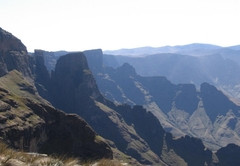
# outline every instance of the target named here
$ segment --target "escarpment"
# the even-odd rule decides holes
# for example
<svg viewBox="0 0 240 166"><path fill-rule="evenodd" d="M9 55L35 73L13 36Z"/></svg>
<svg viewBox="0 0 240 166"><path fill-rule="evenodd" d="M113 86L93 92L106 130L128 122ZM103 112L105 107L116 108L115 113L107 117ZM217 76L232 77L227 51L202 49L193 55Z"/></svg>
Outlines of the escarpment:
<svg viewBox="0 0 240 166"><path fill-rule="evenodd" d="M0 28L0 76L2 76L6 74L10 71L14 70L14 69L19 71L25 75L25 76L32 77L32 73L31 70L33 66L31 66L31 63L28 63L32 60L30 56L28 56L27 50L24 44L17 38L10 33Z"/></svg>
<svg viewBox="0 0 240 166"><path fill-rule="evenodd" d="M22 150L33 152L38 152L50 154L54 153L57 154L73 156L88 159L105 158L112 158L112 152L109 146L102 140L97 140L98 134L80 117L76 115L67 114L62 111L58 110L52 106L46 101L36 94L29 93L29 92L22 89L18 85L20 81L26 85L31 86L30 83L25 80L19 72L14 70L10 72L4 77L0 77L0 97L1 100L0 105L0 118L1 124L0 133L0 137L12 147ZM7 83L11 83L11 87L5 84Z"/></svg>
<svg viewBox="0 0 240 166"><path fill-rule="evenodd" d="M232 134L237 135L239 126L238 111L239 107L210 84L203 83L199 91L193 84L173 84L164 77L142 77L138 75L133 67L127 63L115 69L103 65L104 60L100 49L74 53L60 52L67 55L51 59L47 69L45 55L57 54L36 49L34 54L30 55L23 53L26 49L24 45L9 33L2 31L1 41L5 41L1 46L1 60L0 95L0 138L13 148L26 151L71 156L88 160L106 158L111 159L115 157L120 160L138 160L132 165L149 165L194 166L211 165L215 166L222 165L238 165L239 161L235 154L239 154L239 146L231 144L214 152L206 148L206 142L212 145L216 140L222 145L232 139ZM18 52L11 57L14 61L4 59L12 51ZM166 131L182 132L182 135L175 135ZM192 134L200 138L196 138L186 135L184 133ZM211 106L211 103L220 104L219 106ZM211 111L220 110L219 114ZM229 153L231 156L225 155Z"/></svg>
<svg viewBox="0 0 240 166"><path fill-rule="evenodd" d="M37 56L28 56L26 48L21 42L21 41L8 32L0 28L0 61L1 65L0 74L0 120L1 124L0 129L0 138L10 146L16 149L32 152L38 152L50 154L68 155L88 160L88 159L113 158L113 153L109 146L105 143L104 138L99 139L99 135L94 131L84 119L75 114L67 114L64 112L55 108L46 100L39 96L39 92L47 96L50 78L48 71L47 71L43 62L43 57L39 51Z"/></svg>

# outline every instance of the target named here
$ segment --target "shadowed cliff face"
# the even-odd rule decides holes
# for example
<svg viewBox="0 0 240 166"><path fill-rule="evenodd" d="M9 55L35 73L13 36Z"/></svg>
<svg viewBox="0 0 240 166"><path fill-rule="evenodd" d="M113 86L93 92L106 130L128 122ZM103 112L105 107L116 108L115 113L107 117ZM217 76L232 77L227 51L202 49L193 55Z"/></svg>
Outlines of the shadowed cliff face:
<svg viewBox="0 0 240 166"><path fill-rule="evenodd" d="M68 112L77 112L76 109L81 109L85 105L93 105L93 99L96 99L101 96L91 72L88 68L88 65L85 57L83 53L73 53L66 56L60 57L56 65L55 71L52 72L51 79L51 84L49 90L52 97L51 98L52 103L58 107Z"/></svg>
<svg viewBox="0 0 240 166"><path fill-rule="evenodd" d="M151 165L217 165L222 164L235 165L240 162L234 156L228 157L225 154L234 149L234 153L238 153L239 146L230 146L219 150L216 154L206 149L201 140L187 136L179 138L175 138L171 134L164 131L159 121L151 112L147 112L142 106L115 105L103 97L100 93L92 73L89 71L86 59L83 53L76 53L67 55L60 58L50 79L46 69L43 64L44 60L40 52L31 63L34 74L36 74L35 83L39 86L36 90L35 85L27 80L22 69L18 71L14 70L6 73L4 77L0 77L0 136L13 147L30 151L35 151L45 153L53 153L69 155L79 157L86 159L94 159L106 157L112 159L112 151L102 138L92 130L88 123L101 135L110 140L114 141L113 145L123 152L137 159L140 163ZM186 122L193 124L192 129L197 127L196 131L204 129L203 125L210 122L207 115L212 109L211 107L208 111L204 109L204 103L211 101L208 94L203 94L211 88L211 97L218 93L217 89L213 89L210 84L203 84L202 88L202 92L197 92L193 85L176 85L172 84L163 77L148 78L144 78L137 76L134 69L129 64L125 64L120 68L113 70L110 68L102 68L102 72L105 70L112 73L97 73L104 79L114 82L108 75L115 73L119 75L123 72L123 77L119 77L122 82L118 85L124 85L124 79L131 79L131 86L128 90L136 91L141 100L137 99L132 99L132 103L144 100L146 104L153 102L157 96L151 96L150 92L155 90L147 86L167 85L167 87L163 87L164 93L171 93L168 97L169 101L164 108L166 112L171 109L167 116L172 118L171 120L179 123ZM226 125L237 133L239 126L236 109L230 101L229 107L223 110L213 126L221 126L216 130L212 130L216 135L221 136L222 129L228 129ZM54 108L45 100L38 95L37 89L45 90L45 94L56 107L65 109L64 111L81 115L85 120L74 114L67 114ZM159 80L156 84L152 84L151 80ZM117 86L124 95L123 87ZM216 99L217 102L222 102L225 100ZM164 99L163 94L157 99ZM226 137L218 137L221 139L226 139ZM184 104L187 100L190 104ZM192 111L197 107L198 111ZM228 133L230 139L232 133ZM4 61L5 66L9 65ZM228 112L228 108L233 109ZM186 115L186 119L182 118Z"/></svg>
<svg viewBox="0 0 240 166"><path fill-rule="evenodd" d="M32 60L31 59L27 54L27 52L26 48L19 39L18 39L10 33L0 28L0 76L2 76L6 74L10 71L15 69L21 72L26 76L32 77L31 67L28 63Z"/></svg>
<svg viewBox="0 0 240 166"><path fill-rule="evenodd" d="M37 91L38 89L42 96L43 91L46 97L50 97L49 94L48 89L50 85L50 79L49 74L44 64L44 59L41 51L36 51L36 56L32 57L27 54L26 47L16 37L0 28L0 112L0 136L3 141L8 143L11 147L22 150L33 152L38 152L50 154L68 155L78 157L85 159L111 158L113 157L113 153L109 146L105 143L103 138L96 134L90 126L82 118L75 114L67 114L55 108L47 101L39 96Z"/></svg>
<svg viewBox="0 0 240 166"><path fill-rule="evenodd" d="M239 159L240 148L239 146L232 144L230 144L218 150L216 154L219 159L220 163L219 165L222 166L236 165L240 165L240 157Z"/></svg>
<svg viewBox="0 0 240 166"><path fill-rule="evenodd" d="M232 110L235 115L236 113L236 116L239 116L240 114L239 115L240 106L237 106L236 104L229 100L229 98L222 93L223 92L217 90L216 87L213 86L207 83L202 83L200 91L201 91L201 95L204 105L204 107L206 111L209 116L209 117L213 122L218 117L216 116L226 115L226 113L230 110Z"/></svg>
<svg viewBox="0 0 240 166"><path fill-rule="evenodd" d="M87 61L83 53L71 53L73 54L68 54L59 58L57 62L56 67L54 72L52 72L51 79L50 89L49 90L51 98L51 102L57 107L69 113L76 113L82 117L92 126L94 130L102 136L114 142L117 148L123 152L135 158L140 162L146 164L152 164L161 163L160 159L158 155L154 154L145 140L138 135L135 130L133 126L127 124L124 119L119 113L115 111L116 107L113 103L105 99L101 94L98 89L97 85L93 76L87 65Z"/></svg>
<svg viewBox="0 0 240 166"><path fill-rule="evenodd" d="M139 136L143 138L148 144L153 152L160 156L162 155L163 141L165 132L157 118L150 112L146 112L146 109L143 108L143 106L137 106L137 105L132 108L130 106L126 105L119 105L116 110L121 114L127 124L130 125L134 126L135 131L137 132Z"/></svg>
<svg viewBox="0 0 240 166"><path fill-rule="evenodd" d="M201 140L195 138L187 137L176 139L172 137L167 137L168 134L164 131L159 121L151 112L147 112L142 106L136 106L132 107L128 105L122 105L116 106L108 100L104 99L98 90L97 86L91 72L87 73L85 72L89 70L87 65L85 65L83 53L74 53L61 57L58 61L55 70L52 74L51 82L53 83L51 89L54 89L51 94L54 99L54 105L59 108L63 109L67 112L73 112L78 114L82 117L102 136L114 142L117 148L121 151L135 158L141 163L155 165L181 165L188 164L193 165L194 159L198 160L199 165L206 163L212 163L212 151L206 150ZM175 88L179 91L177 98L173 94L172 101L176 101L176 107L184 109L185 105L181 105L183 101L193 98L193 103L185 107L192 111L196 106L196 90L194 86L190 85L180 85ZM120 81L130 77L128 76L137 77L134 69L130 65L126 64L109 75L114 76L114 73L118 73L118 77L113 77ZM143 85L137 84L138 88L136 88L136 82L131 85L139 90L139 87L143 87L147 81L145 81ZM180 145L184 143L184 146L188 146L190 147L186 150ZM73 65L72 62L83 66L82 67ZM171 164L173 160L176 164ZM129 91L134 90L130 87ZM179 160L175 160L174 158L179 158ZM123 80L120 85L124 84ZM70 101L71 105L67 106ZM127 87L129 85L125 82ZM139 92L144 92L140 90Z"/></svg>
<svg viewBox="0 0 240 166"><path fill-rule="evenodd" d="M18 149L33 152L38 152L50 154L68 155L83 158L83 159L112 158L112 152L109 146L102 140L97 137L99 137L85 121L78 116L73 114L71 115L63 112L54 108L46 101L36 94L37 92L33 85L24 79L20 73L14 70L3 77L0 77L0 120L1 124L0 131L0 137L12 147Z"/></svg>
<svg viewBox="0 0 240 166"><path fill-rule="evenodd" d="M156 116L157 116L165 130L170 132L176 136L182 136L186 134L192 136L202 139L207 146L216 150L221 147L225 146L229 143L240 144L240 133L238 129L240 123L238 110L240 110L240 107L234 103L220 91L213 86L207 83L203 83L200 88L200 92L193 84L173 84L164 77L157 76L149 77L144 77L137 75L133 67L126 63L115 69L111 67L104 66L100 60L94 62L94 55L97 59L105 56L99 51L93 51L91 55L88 50L87 59L92 59L88 62L94 64L99 63L95 66L102 67L98 69L95 68L93 73L101 93L107 98L117 103L126 103L132 105L138 104L143 105ZM150 70L152 69L142 67L142 70ZM158 64L162 66L166 64Z"/></svg>

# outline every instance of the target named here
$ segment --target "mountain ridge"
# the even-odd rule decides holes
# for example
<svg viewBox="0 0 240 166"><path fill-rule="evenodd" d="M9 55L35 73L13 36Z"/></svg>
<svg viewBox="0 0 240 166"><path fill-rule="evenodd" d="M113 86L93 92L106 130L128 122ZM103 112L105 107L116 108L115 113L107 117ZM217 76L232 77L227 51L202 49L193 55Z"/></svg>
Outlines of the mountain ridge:
<svg viewBox="0 0 240 166"><path fill-rule="evenodd" d="M223 48L225 47L223 47L211 44L196 43L192 43L192 44L181 45L169 46L170 45L159 47L150 47L150 46L134 48L125 49L113 50L107 50L103 51L104 54L117 55L130 56L135 57L140 56L145 56L153 54L164 53L179 53L184 54L185 51L190 52L190 51L205 50L213 50ZM226 47L229 48L233 48L237 49L239 47L237 46L233 46L231 47Z"/></svg>
<svg viewBox="0 0 240 166"><path fill-rule="evenodd" d="M227 147L218 153L213 152L207 149L200 139L188 136L177 138L171 134L164 131L159 120L153 113L148 111L143 106L137 105L133 106L119 104L115 104L103 96L98 89L98 85L93 74L99 70L97 63L93 66L93 72L88 67L88 58L89 64L99 50L93 50L96 52L79 52L73 53L60 57L57 62L55 70L49 73L44 63L44 55L40 52L36 50L36 55L30 56L31 62L26 64L29 68L34 77L29 78L28 75L24 75L24 71L16 67L20 71L12 70L7 72L4 76L0 77L1 120L4 124L0 131L4 137L5 141L17 149L21 145L28 148L33 146L29 146L28 142L33 145L38 145L42 152L56 153L67 153L74 156L83 157L87 159L97 157L102 158L104 157L112 159L113 155L113 148L115 146L124 153L137 159L141 164L148 165L212 165L225 164L234 159L231 164L237 163L239 159L232 156L224 158L223 153L227 153L232 149ZM124 73L122 78L127 78L133 81L133 86L146 96L141 99L136 99L136 101L146 100L146 103L154 104L148 92L143 85L137 80L134 68L128 64L124 64L122 68L116 70L118 74ZM46 123L46 134L41 137L37 135L42 132L36 131L36 135L32 133L27 123L39 122ZM24 136L20 134L15 135L16 128L21 131L22 126L15 126L16 121L23 123L27 129ZM100 74L98 78L102 78L113 81L106 73ZM182 94L178 93L180 102L176 107L182 107L181 102L186 94ZM53 107L50 102L57 108L64 108L64 112L81 114L81 117L75 114L68 114ZM101 73L106 71L114 73L112 68L100 68ZM37 120L31 119L28 112L32 113ZM183 86L181 90L189 89L193 86ZM168 80L161 77L160 81L164 81L168 84ZM13 129L9 129L7 125L13 126ZM100 137L96 132L105 137ZM36 136L36 140L30 138ZM230 127L235 125L231 122ZM70 103L74 106L68 105L64 105ZM31 124L36 127L40 125ZM135 162L134 165L141 165ZM107 143L111 144L111 149ZM238 147L235 151L238 153ZM16 60L21 62L17 57ZM130 73L132 77L128 77ZM38 93L43 96L41 98ZM105 138L110 139L105 141Z"/></svg>

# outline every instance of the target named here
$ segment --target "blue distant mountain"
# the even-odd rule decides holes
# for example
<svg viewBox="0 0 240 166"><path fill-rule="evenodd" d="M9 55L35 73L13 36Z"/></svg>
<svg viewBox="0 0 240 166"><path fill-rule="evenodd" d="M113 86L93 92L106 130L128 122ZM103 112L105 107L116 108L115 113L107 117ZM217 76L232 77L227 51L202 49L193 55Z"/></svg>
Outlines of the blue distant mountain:
<svg viewBox="0 0 240 166"><path fill-rule="evenodd" d="M153 54L164 53L172 53L189 54L197 56L209 53L210 52L214 52L219 49L223 48L223 47L215 45L210 44L192 43L194 44L182 45L172 46L154 47L143 47L128 49L111 50L107 50L102 53L107 54L115 55L134 56L144 56Z"/></svg>

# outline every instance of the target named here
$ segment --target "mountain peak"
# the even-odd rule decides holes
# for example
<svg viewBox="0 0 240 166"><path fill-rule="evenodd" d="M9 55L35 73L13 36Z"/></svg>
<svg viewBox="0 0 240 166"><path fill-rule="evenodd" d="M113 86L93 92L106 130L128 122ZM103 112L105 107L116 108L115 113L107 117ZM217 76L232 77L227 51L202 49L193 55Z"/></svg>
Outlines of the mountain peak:
<svg viewBox="0 0 240 166"><path fill-rule="evenodd" d="M123 75L136 76L137 74L133 66L132 66L128 63L124 63L123 65L116 69L116 72L118 72L122 74Z"/></svg>
<svg viewBox="0 0 240 166"><path fill-rule="evenodd" d="M21 41L10 33L4 30L0 27L0 49L4 52L11 50L14 51L26 51L26 47Z"/></svg>
<svg viewBox="0 0 240 166"><path fill-rule="evenodd" d="M88 98L96 99L101 96L94 78L91 71L89 69L88 65L87 60L83 52L79 52L75 53L71 53L60 57L57 62L55 69L52 73L51 80L52 84L51 85L52 88L49 89L54 96L57 96L52 99L54 104L58 105L61 109L65 110L69 110L73 107L75 102L86 102L93 101ZM76 96L72 95L76 93Z"/></svg>
<svg viewBox="0 0 240 166"><path fill-rule="evenodd" d="M26 76L32 77L31 67L29 62L30 60L30 58L27 53L27 50L24 44L17 38L10 33L0 28L0 48L1 52L0 57L0 76L2 76L6 74L10 71L15 69L19 71Z"/></svg>

